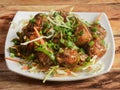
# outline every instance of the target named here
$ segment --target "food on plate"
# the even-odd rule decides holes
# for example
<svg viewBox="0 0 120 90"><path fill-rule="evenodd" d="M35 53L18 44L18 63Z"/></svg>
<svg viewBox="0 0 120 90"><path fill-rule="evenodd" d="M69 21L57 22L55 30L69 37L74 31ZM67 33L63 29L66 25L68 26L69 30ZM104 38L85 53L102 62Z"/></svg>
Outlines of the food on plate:
<svg viewBox="0 0 120 90"><path fill-rule="evenodd" d="M99 22L99 18L93 22L89 23L73 13L62 11L52 11L49 13L39 13L29 20L29 22L23 27L21 31L17 32L17 37L12 40L14 44L13 46L9 47L9 50L11 58L6 58L15 61L13 57L18 57L22 59L20 62L21 65L23 70L42 72L45 72L46 75L43 82L45 82L47 79L51 74L56 77L63 76L69 76L69 75L73 76L77 76L77 72L83 71L86 70L92 70L92 67L98 60L100 58L105 54L106 50L105 41L106 33L105 29L101 26Z"/></svg>

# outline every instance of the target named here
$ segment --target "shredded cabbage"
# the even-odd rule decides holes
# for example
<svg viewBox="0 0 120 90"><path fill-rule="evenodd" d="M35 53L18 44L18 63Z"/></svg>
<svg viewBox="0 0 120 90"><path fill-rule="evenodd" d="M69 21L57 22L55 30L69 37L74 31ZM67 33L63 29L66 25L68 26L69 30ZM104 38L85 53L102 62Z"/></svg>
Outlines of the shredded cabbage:
<svg viewBox="0 0 120 90"><path fill-rule="evenodd" d="M45 83L45 82L56 69L60 67L58 66L52 66L49 70L44 78L43 83Z"/></svg>
<svg viewBox="0 0 120 90"><path fill-rule="evenodd" d="M27 42L23 43L20 44L22 45L26 45L33 42L37 41L43 38L47 38L45 39L51 38L54 34L55 31L52 29L48 32L51 32L51 35L47 36L41 36L37 38Z"/></svg>
<svg viewBox="0 0 120 90"><path fill-rule="evenodd" d="M56 18L56 20L54 19L53 21L48 15L47 19L52 23L57 26L65 27L66 28L71 29L71 27L69 27L62 21L58 19L60 18Z"/></svg>

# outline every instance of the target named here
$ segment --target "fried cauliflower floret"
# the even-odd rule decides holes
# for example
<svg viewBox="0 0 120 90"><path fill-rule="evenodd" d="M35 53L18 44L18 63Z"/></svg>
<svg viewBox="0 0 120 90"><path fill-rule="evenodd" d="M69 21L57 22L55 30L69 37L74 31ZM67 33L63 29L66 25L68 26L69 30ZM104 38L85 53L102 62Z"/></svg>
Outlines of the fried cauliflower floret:
<svg viewBox="0 0 120 90"><path fill-rule="evenodd" d="M57 60L60 64L64 64L63 63L67 65L72 65L78 62L79 58L79 55L77 51L76 50L68 49L67 48L62 51L64 52L58 52L57 56Z"/></svg>
<svg viewBox="0 0 120 90"><path fill-rule="evenodd" d="M106 36L106 31L105 30L101 25L97 24L98 25L94 24L90 27L90 28L92 35L94 39L99 40L104 39Z"/></svg>
<svg viewBox="0 0 120 90"><path fill-rule="evenodd" d="M87 27L83 24L79 26L78 26L75 32L76 37L77 35L77 40L76 45L81 46L87 44L92 38L92 36Z"/></svg>
<svg viewBox="0 0 120 90"><path fill-rule="evenodd" d="M41 52L42 53L38 52L40 53L37 53L37 56L40 63L44 66L49 66L53 64L52 60L45 54Z"/></svg>
<svg viewBox="0 0 120 90"><path fill-rule="evenodd" d="M98 55L96 56L101 57L105 54L106 50L105 46L103 44L102 45L100 41L94 40L94 44L93 45L88 47L88 54L91 56L93 56Z"/></svg>

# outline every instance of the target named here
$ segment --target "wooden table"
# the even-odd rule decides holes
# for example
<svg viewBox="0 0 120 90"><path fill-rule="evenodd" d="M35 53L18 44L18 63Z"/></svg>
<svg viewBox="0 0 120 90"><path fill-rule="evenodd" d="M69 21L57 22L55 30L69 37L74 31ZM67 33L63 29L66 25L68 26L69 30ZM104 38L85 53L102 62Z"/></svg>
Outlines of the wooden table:
<svg viewBox="0 0 120 90"><path fill-rule="evenodd" d="M13 90L34 89L34 90L38 89L42 90L43 89L47 90L47 89L51 90L58 89L62 90L79 89L79 90L82 89L111 89L113 90L118 89L120 90L120 0L52 0L54 1L46 0L47 1L41 0L0 0L0 89L8 90L7 89ZM73 6L74 6L74 10L72 11L87 12L105 12L108 16L113 30L115 43L115 49L116 47L115 54L115 58L114 63L110 72L106 74L96 77L84 80L67 82L46 82L44 85L40 80L36 80L22 76L19 75L12 72L8 70L5 63L4 54L4 45L6 36L11 22L14 16L17 11L48 11L52 9L56 9L55 10L63 8L63 9L67 11Z"/></svg>

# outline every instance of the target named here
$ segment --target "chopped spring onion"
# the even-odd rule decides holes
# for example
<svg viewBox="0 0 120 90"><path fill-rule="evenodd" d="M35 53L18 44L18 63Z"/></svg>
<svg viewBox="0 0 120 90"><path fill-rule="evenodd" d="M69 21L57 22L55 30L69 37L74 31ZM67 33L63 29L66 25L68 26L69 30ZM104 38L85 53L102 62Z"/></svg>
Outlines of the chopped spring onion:
<svg viewBox="0 0 120 90"><path fill-rule="evenodd" d="M91 41L87 44L91 47L94 45L94 41Z"/></svg>
<svg viewBox="0 0 120 90"><path fill-rule="evenodd" d="M99 42L103 45L105 45L105 41L103 39Z"/></svg>
<svg viewBox="0 0 120 90"><path fill-rule="evenodd" d="M85 50L82 48L80 48L80 52L83 54L85 54Z"/></svg>
<svg viewBox="0 0 120 90"><path fill-rule="evenodd" d="M29 22L34 23L35 23L35 19L33 17L32 20L31 18Z"/></svg>
<svg viewBox="0 0 120 90"><path fill-rule="evenodd" d="M67 40L61 39L60 41L61 43L69 48L75 49L78 50L79 48L72 42Z"/></svg>
<svg viewBox="0 0 120 90"><path fill-rule="evenodd" d="M91 59L91 57L89 55L86 60L88 63Z"/></svg>
<svg viewBox="0 0 120 90"><path fill-rule="evenodd" d="M10 53L10 57L14 58L15 56L15 54L14 53Z"/></svg>
<svg viewBox="0 0 120 90"><path fill-rule="evenodd" d="M93 31L91 32L96 32L97 30L97 28L95 27L91 29Z"/></svg>
<svg viewBox="0 0 120 90"><path fill-rule="evenodd" d="M98 38L99 35L95 33L93 35L94 38Z"/></svg>
<svg viewBox="0 0 120 90"><path fill-rule="evenodd" d="M44 48L39 47L35 50L38 51L42 52L50 57L50 59L54 61L55 64L55 58L54 53L49 51L50 50L47 50Z"/></svg>

